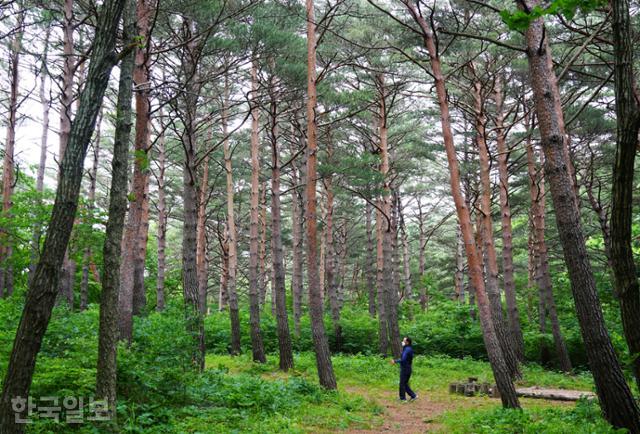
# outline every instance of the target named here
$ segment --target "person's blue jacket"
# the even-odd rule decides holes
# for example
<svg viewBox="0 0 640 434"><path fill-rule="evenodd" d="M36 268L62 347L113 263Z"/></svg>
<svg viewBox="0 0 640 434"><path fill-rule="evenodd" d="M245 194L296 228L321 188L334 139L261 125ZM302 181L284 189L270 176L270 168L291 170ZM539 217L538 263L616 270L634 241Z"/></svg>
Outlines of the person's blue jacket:
<svg viewBox="0 0 640 434"><path fill-rule="evenodd" d="M401 371L406 372L411 372L412 366L412 361L414 354L412 347L409 345L404 346L402 354L400 359L396 359L394 363L399 363L401 367Z"/></svg>

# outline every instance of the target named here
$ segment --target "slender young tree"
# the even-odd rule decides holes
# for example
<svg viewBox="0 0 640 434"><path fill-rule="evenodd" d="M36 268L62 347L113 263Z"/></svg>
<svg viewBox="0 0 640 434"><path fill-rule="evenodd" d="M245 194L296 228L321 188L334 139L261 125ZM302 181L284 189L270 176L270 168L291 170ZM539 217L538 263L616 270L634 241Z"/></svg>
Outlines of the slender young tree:
<svg viewBox="0 0 640 434"><path fill-rule="evenodd" d="M16 397L28 398L37 355L47 328L58 290L59 273L64 253L67 247L74 221L82 178L82 166L108 81L111 70L118 58L115 52L116 36L121 13L127 0L106 0L100 8L86 82L80 96L79 108L71 129L67 150L62 160L59 183L43 250L32 282L28 290L22 315L16 334L3 385L2 396L0 400L0 434L15 434L24 432L24 424L17 424L11 401Z"/></svg>
<svg viewBox="0 0 640 434"><path fill-rule="evenodd" d="M342 338L342 334L340 322L340 312L338 288L337 263L337 254L335 246L334 233L334 204L333 177L330 173L325 175L323 182L326 195L326 212L324 228L325 241L326 245L325 250L325 269L327 293L334 331L336 351L340 351ZM330 130L327 134L326 146L327 144L327 158L330 165L333 157L333 146Z"/></svg>
<svg viewBox="0 0 640 434"><path fill-rule="evenodd" d="M196 264L198 277L198 298L199 308L202 315L207 315L207 310L208 275L207 264L207 247L206 224L206 218L207 198L209 191L209 157L205 156L202 162L202 173L198 195L197 234Z"/></svg>
<svg viewBox="0 0 640 434"><path fill-rule="evenodd" d="M62 71L62 77L60 103L59 145L58 164L63 161L65 152L68 144L71 129L73 97L73 84L76 67L74 52L74 41L73 37L74 31L73 12L74 0L64 0L63 9L63 21L62 25L63 35L63 51L64 61ZM73 309L72 263L69 258L69 252L65 249L62 265L60 281L60 293L61 297L66 297L69 307Z"/></svg>
<svg viewBox="0 0 640 434"><path fill-rule="evenodd" d="M292 212L292 277L291 281L293 302L294 332L298 338L300 335L300 321L302 313L303 277L303 233L304 229L303 224L303 215L304 205L300 191L301 181L295 161L291 161L291 166L292 186L291 190Z"/></svg>

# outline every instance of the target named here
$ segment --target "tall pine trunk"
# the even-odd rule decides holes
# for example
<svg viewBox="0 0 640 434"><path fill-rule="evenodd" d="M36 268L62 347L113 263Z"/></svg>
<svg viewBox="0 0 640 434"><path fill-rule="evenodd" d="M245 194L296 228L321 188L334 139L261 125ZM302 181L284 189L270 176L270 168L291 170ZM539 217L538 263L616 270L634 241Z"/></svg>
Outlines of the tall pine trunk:
<svg viewBox="0 0 640 434"><path fill-rule="evenodd" d="M131 108L134 60L133 51L126 55L121 62L114 139L109 207L105 238L103 246L103 271L102 288L100 296L100 314L96 387L96 395L102 399L106 399L109 405L109 415L112 419L117 416L116 407L118 319L118 291L123 230L127 205L128 157L132 112ZM126 44L132 43L135 33L134 0L128 0L123 13L123 35Z"/></svg>
<svg viewBox="0 0 640 434"><path fill-rule="evenodd" d="M337 384L332 365L330 352L323 319L323 301L321 296L320 279L318 270L317 247L316 183L317 173L317 129L316 110L317 106L316 71L316 26L313 0L306 0L307 36L307 161L306 215L309 303L310 310L312 334L314 345L319 382L322 387L333 390L337 388Z"/></svg>
<svg viewBox="0 0 640 434"><path fill-rule="evenodd" d="M514 276L512 238L511 208L509 198L509 180L508 167L509 151L506 144L506 133L504 127L503 100L502 79L499 75L495 81L495 98L496 110L495 119L497 138L497 154L499 178L499 196L501 215L501 223L503 247L502 254L504 289L507 307L507 318L516 356L519 361L524 361L524 340L520 323L520 316L517 304Z"/></svg>
<svg viewBox="0 0 640 434"><path fill-rule="evenodd" d="M545 154L545 176L549 182L555 211L556 221L570 280L580 327L601 407L605 418L616 427L626 428L633 432L640 432L640 413L625 379L606 328L587 251L574 187L565 150L567 146L560 95L547 36L542 18L532 22L525 33L531 83L541 137L542 147ZM538 0L523 2L529 8L538 5Z"/></svg>
<svg viewBox="0 0 640 434"><path fill-rule="evenodd" d="M36 190L38 193L38 203L42 206L42 194L44 190L44 178L46 165L48 146L49 119L50 103L46 96L46 80L47 76L46 72L51 28L47 27L44 39L41 66L40 68L39 99L42 106L42 130L40 146L40 156L36 179ZM36 221L34 225L34 229L32 241L32 251L29 265L28 284L31 284L35 271L40 252L40 243L42 231L42 222Z"/></svg>
<svg viewBox="0 0 640 434"><path fill-rule="evenodd" d="M201 372L204 368L204 356L205 352L204 335L204 322L200 306L196 257L197 245L197 225L198 201L196 148L197 150L197 102L200 91L199 74L197 60L201 53L201 48L193 37L197 32L196 24L189 19L185 19L183 26L183 39L188 41L182 51L182 62L184 66L185 92L183 98L184 131L181 138L184 151L183 174L183 209L184 216L182 250L182 276L186 329L192 340L191 357L193 366Z"/></svg>
<svg viewBox="0 0 640 434"><path fill-rule="evenodd" d="M60 120L59 127L59 143L58 164L63 161L70 135L71 127L73 95L73 86L75 67L75 62L73 42L73 32L74 28L73 19L73 0L64 0L63 11L63 52L64 60L62 72ZM69 259L68 249L64 251L59 286L60 299L66 297L69 307L73 309L73 286L71 282L71 262ZM57 180L60 181L60 173Z"/></svg>
<svg viewBox="0 0 640 434"><path fill-rule="evenodd" d="M498 340L491 315L490 303L484 286L481 257L477 250L470 218L469 209L466 204L460 187L460 177L450 118L447 94L439 56L433 34L430 26L413 3L403 0L415 22L419 25L423 38L423 42L429 54L441 116L443 138L449 167L451 188L457 214L464 240L470 277L477 300L485 345L496 383L500 393L503 406L507 408L519 408L520 406L511 377Z"/></svg>
<svg viewBox="0 0 640 434"><path fill-rule="evenodd" d="M71 233L78 202L83 170L83 163L108 81L111 70L117 60L115 49L117 30L125 0L107 0L99 10L98 19L86 83L80 96L80 105L69 136L68 149L62 161L58 186L43 250L32 282L28 290L22 315L16 334L3 385L2 395L0 401L0 434L15 434L24 432L24 425L15 423L15 417L11 400L18 396L27 399L35 366L36 358L49 322L58 291L60 267Z"/></svg>
<svg viewBox="0 0 640 434"><path fill-rule="evenodd" d="M95 200L97 176L98 168L101 137L101 133L102 113L101 113L98 118L96 130L96 135L93 147L93 159L91 169L89 173L90 183L88 195L88 210L91 217L95 208ZM82 264L82 277L80 289L80 311L87 310L88 302L89 271L92 253L90 246L85 248Z"/></svg>
<svg viewBox="0 0 640 434"><path fill-rule="evenodd" d="M553 337L560 368L565 372L570 372L572 367L567 348L561 332L553 291L550 273L545 235L545 191L543 174L536 169L535 154L530 137L526 140L531 203L532 225L533 271L535 280L539 289L539 315L540 329L543 334L546 330L547 311L551 324ZM526 118L524 123L528 123ZM545 350L542 349L544 355Z"/></svg>
<svg viewBox="0 0 640 434"><path fill-rule="evenodd" d="M365 208L366 222L367 250L367 254L365 258L365 279L369 313L371 317L375 317L376 313L376 288L374 276L375 276L373 235L372 222L372 205L367 201Z"/></svg>
<svg viewBox="0 0 640 434"><path fill-rule="evenodd" d="M481 236L486 273L486 288L490 303L494 326L511 376L516 379L521 376L513 340L504 317L499 285L497 256L494 241L491 201L490 161L488 145L486 141L486 118L482 96L482 86L477 80L474 84L474 101L476 140L479 158L481 191L480 197L479 232Z"/></svg>
<svg viewBox="0 0 640 434"><path fill-rule="evenodd" d="M285 372L294 367L291 339L290 335L286 305L285 269L282 240L280 190L280 179L279 134L277 97L274 93L274 86L270 86L269 94L270 98L269 111L269 136L271 148L271 242L273 279L272 286L272 300L275 304L279 353L279 368Z"/></svg>
<svg viewBox="0 0 640 434"><path fill-rule="evenodd" d="M229 303L229 309L231 329L231 353L235 355L240 354L241 350L240 320L239 315L238 297L236 287L237 259L237 234L235 222L234 193L230 141L228 135L228 109L230 88L228 78L225 74L225 84L223 102L222 122L225 166L226 178L227 220L228 257L227 280L227 292Z"/></svg>
<svg viewBox="0 0 640 434"><path fill-rule="evenodd" d="M158 185L158 202L157 206L158 210L157 247L157 268L156 301L156 311L163 311L165 307L165 286L166 254L167 215L166 204L165 181L166 161L165 134L163 130L157 141L157 147L158 157L157 155L158 171L157 179ZM159 117L162 119L163 115L161 110Z"/></svg>
<svg viewBox="0 0 640 434"><path fill-rule="evenodd" d="M263 306L266 300L267 284L267 226L266 217L267 213L266 198L266 184L263 180L260 184L259 209L259 226L260 232L259 255L259 267L258 282L260 301L260 305Z"/></svg>
<svg viewBox="0 0 640 434"><path fill-rule="evenodd" d="M384 271L383 236L383 228L386 222L381 211L382 203L381 199L378 199L376 210L376 278L377 296L378 330L379 354L386 357L389 347L389 336L387 323L386 306L386 294L384 280Z"/></svg>
<svg viewBox="0 0 640 434"><path fill-rule="evenodd" d="M251 137L251 189L250 196L249 275L250 332L251 336L253 361L262 363L266 363L266 358L260 325L259 258L259 185L260 168L259 151L259 110L257 98L257 61L253 58L251 70Z"/></svg>
<svg viewBox="0 0 640 434"><path fill-rule="evenodd" d="M634 73L633 69L634 51L628 0L611 0L615 68L615 90L617 127L616 156L613 171L613 180L611 214L611 263L613 271L616 293L620 301L621 315L624 333L632 360L632 365L638 389L640 389L640 291L632 246L633 191L634 187L634 166L640 128L640 107L634 91Z"/></svg>
<svg viewBox="0 0 640 434"><path fill-rule="evenodd" d="M405 299L409 302L408 309L408 316L411 321L413 318L413 304L412 306L413 299L412 282L410 264L409 239L402 210L402 203L399 195L398 194L397 203L397 209L402 248L403 276L404 291Z"/></svg>
<svg viewBox="0 0 640 434"><path fill-rule="evenodd" d="M454 275L455 296L457 301L464 304L464 243L459 225L457 225L456 230L456 267Z"/></svg>
<svg viewBox="0 0 640 434"><path fill-rule="evenodd" d="M120 278L119 311L119 326L121 339L130 341L132 337L133 315L139 314L146 304L144 285L144 262L146 254L146 243L148 227L149 189L149 174L148 161L150 149L150 72L149 43L136 48L133 78L135 85L135 121L134 162L132 186L132 199L130 203L125 230L122 253L122 260ZM136 12L137 30L138 34L146 38L150 37L150 19L154 10L148 0L137 0Z"/></svg>
<svg viewBox="0 0 640 434"><path fill-rule="evenodd" d="M134 71L134 81L136 85L136 118L135 141L135 161L141 164L138 170L139 180L135 179L136 172L134 169L134 196L135 204L139 209L138 230L134 250L133 301L132 311L134 315L140 315L146 307L146 294L144 282L144 276L149 223L149 192L150 178L149 161L151 149L151 100L150 93L151 89L150 78L151 59L150 55L151 43L145 43L136 50L136 65ZM137 31L147 42L151 37L151 31L153 24L151 20L155 14L155 0L137 0Z"/></svg>
<svg viewBox="0 0 640 434"><path fill-rule="evenodd" d="M198 203L197 228L197 239L196 262L198 277L198 295L200 311L202 315L206 315L207 311L208 275L207 259L206 212L207 199L209 191L209 186L208 182L209 174L209 157L205 156L202 162L202 178L199 186Z"/></svg>
<svg viewBox="0 0 640 434"><path fill-rule="evenodd" d="M300 335L300 321L302 313L303 293L303 221L304 217L303 214L304 205L300 191L301 182L295 162L292 162L292 182L293 186L291 189L292 211L292 283L292 302L294 322L294 333L298 338Z"/></svg>
<svg viewBox="0 0 640 434"><path fill-rule="evenodd" d="M4 151L2 185L2 214L6 219L10 219L10 214L15 177L14 151L16 134L19 87L19 68L20 54L24 29L24 19L26 11L22 10L18 14L17 30L10 45L9 64L10 89L8 119L6 130L6 139ZM0 282L0 296L12 296L14 288L13 266L11 262L12 250L11 242L6 231L3 228L0 232L0 261L2 265Z"/></svg>
<svg viewBox="0 0 640 434"><path fill-rule="evenodd" d="M326 243L325 252L325 269L327 288L327 292L334 332L335 344L335 351L339 352L341 348L341 344L342 334L340 322L340 312L338 288L338 266L335 237L334 236L334 220L333 222L334 206L333 179L331 174L327 174L323 181L326 194L326 213L324 229ZM330 134L328 134L327 143L327 156L329 163L332 165L333 151Z"/></svg>
<svg viewBox="0 0 640 434"><path fill-rule="evenodd" d="M380 173L383 179L383 183L381 203L381 215L384 219L381 226L382 238L382 264L383 274L382 279L385 309L388 337L392 353L395 358L400 357L402 351L398 320L398 294L393 280L394 268L394 246L395 226L392 221L392 205L391 180L388 141L388 127L387 123L388 113L386 101L386 88L383 74L379 73L375 78L379 94L379 111L378 115L379 135L379 149L381 161L380 168Z"/></svg>

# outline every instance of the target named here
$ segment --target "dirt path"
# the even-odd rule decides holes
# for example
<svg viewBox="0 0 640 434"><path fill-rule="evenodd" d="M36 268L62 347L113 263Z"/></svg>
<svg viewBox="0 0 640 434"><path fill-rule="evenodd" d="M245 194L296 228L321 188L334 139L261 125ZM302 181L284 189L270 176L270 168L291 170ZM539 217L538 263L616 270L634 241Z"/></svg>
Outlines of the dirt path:
<svg viewBox="0 0 640 434"><path fill-rule="evenodd" d="M443 432L443 426L437 421L439 416L448 411L454 411L464 408L486 408L492 405L498 405L500 401L496 399L494 402L488 401L486 397L469 397L462 399L455 395L444 395L434 394L431 398L426 394L419 395L416 401L403 403L398 401L397 392L393 391L368 390L360 387L348 387L344 390L350 393L358 394L368 400L375 403L384 408L384 412L381 416L383 423L370 429L350 429L345 432L350 434L381 433L391 433L414 434L430 432ZM575 402L557 401L547 401L554 406L574 406ZM521 398L521 403L526 406L531 402L540 402L540 399Z"/></svg>
<svg viewBox="0 0 640 434"><path fill-rule="evenodd" d="M440 425L435 422L436 417L448 410L452 409L450 403L430 401L427 397L419 395L417 400L404 403L400 402L397 397L397 393L389 391L390 392L376 393L374 398L371 393L365 389L359 388L347 388L348 392L357 394L376 403L385 409L383 417L383 424L372 429L366 430L358 429L345 431L345 432L362 434L367 433L394 432L413 434L428 432L439 429Z"/></svg>

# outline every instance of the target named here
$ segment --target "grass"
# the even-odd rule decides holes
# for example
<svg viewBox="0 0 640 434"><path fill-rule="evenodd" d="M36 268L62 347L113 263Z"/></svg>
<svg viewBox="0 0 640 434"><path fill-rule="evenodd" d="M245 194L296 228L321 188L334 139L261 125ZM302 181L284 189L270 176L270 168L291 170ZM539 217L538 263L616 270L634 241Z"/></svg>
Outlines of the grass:
<svg viewBox="0 0 640 434"><path fill-rule="evenodd" d="M558 433L572 431L600 433L615 432L600 416L597 404L584 401L577 404L530 399L521 399L523 411L502 410L499 400L482 396L466 397L447 393L449 383L466 379L471 376L478 377L479 381L493 382L493 377L488 363L471 359L457 359L444 356L417 356L414 360L413 389L439 408L446 409L427 422L435 422L442 432L463 433ZM306 432L369 426L376 427L381 425L385 416L382 406L386 400L393 400L397 386L398 376L397 367L390 365L389 360L378 357L358 355L351 356L335 355L332 360L339 387L339 393L334 395L343 397L353 404L358 403L357 396L362 395L367 397L358 404L368 403L367 410L359 413L347 404L346 412L336 411L335 403L329 406L310 406L299 409L298 424ZM277 356L271 356L265 365L251 362L250 355L234 357L209 354L206 359L207 367L228 370L230 374L259 376L264 379L278 381L288 378L304 378L311 382L316 382L315 358L311 352L295 355L295 369L286 374L278 371ZM591 391L594 386L590 374L569 375L546 370L535 364L523 366L523 378L517 382L518 386L536 385L549 387ZM313 425L313 420L333 418L332 425Z"/></svg>
<svg viewBox="0 0 640 434"><path fill-rule="evenodd" d="M402 430L402 418L393 418L399 370L386 359L371 354L335 355L332 360L339 387L338 391L325 391L318 387L314 353L301 351L295 354L295 369L287 373L279 372L277 354L270 354L266 365L252 363L249 352L237 357L214 354L214 347L206 357L206 371L200 375L190 368L190 338L185 332L179 305L163 313L137 318L133 345L119 348L118 365L118 433L182 433L237 432L284 433L329 432L386 428ZM522 398L523 411L502 410L499 400L481 396L469 398L448 393L448 384L472 376L492 383L492 374L488 363L470 358L463 359L437 355L418 355L414 360L414 374L410 384L422 396L409 417L420 427L423 421L445 433L555 433L564 432L615 433L600 415L597 404L584 402L577 405ZM31 392L34 397L59 395L94 396L98 309L94 306L84 313L72 313L56 307L40 353ZM521 386L533 385L582 390L594 390L590 374L567 375L546 370L535 364L523 366L523 379L517 383ZM20 303L4 300L0 305L0 322L8 324L0 333L0 381L4 374L20 312ZM76 427L41 419L26 428L29 433L106 433L104 425L87 423Z"/></svg>

